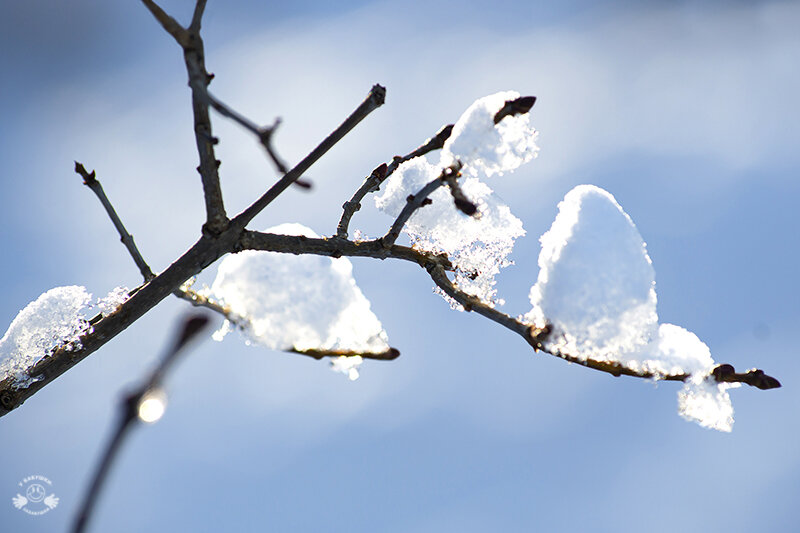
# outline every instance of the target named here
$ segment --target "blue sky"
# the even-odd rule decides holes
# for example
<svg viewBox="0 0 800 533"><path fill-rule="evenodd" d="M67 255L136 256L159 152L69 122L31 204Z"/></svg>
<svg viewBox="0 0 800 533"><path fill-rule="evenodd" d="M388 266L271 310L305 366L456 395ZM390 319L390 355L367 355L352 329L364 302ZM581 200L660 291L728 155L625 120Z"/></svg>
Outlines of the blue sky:
<svg viewBox="0 0 800 533"><path fill-rule="evenodd" d="M298 221L322 234L334 232L341 204L377 164L416 146L481 96L509 88L538 96L533 122L541 132L539 159L491 184L527 229L498 285L511 315L528 311L527 293L537 274L538 237L552 223L558 202L575 184L592 183L611 191L638 226L655 266L660 320L684 326L708 344L716 361L765 369L785 383L780 391L732 390L736 421L731 435L706 430L677 416L676 385L610 377L532 353L521 340L479 317L449 311L420 268L388 262L354 260L355 277L402 356L392 363L367 363L354 384L317 362L244 345L234 336L197 346L170 380L171 404L162 422L136 431L125 447L98 507L94 530L441 531L785 531L792 528L800 478L796 334L800 321L797 230L800 63L800 9L796 3L720 2L567 2L549 5L508 2L407 2L295 3L281 8L254 2L211 2L204 25L208 68L215 73L214 94L260 123L285 119L274 140L287 161L297 162L379 82L388 88L387 102L311 170L315 192L290 191L253 222L257 228ZM7 325L21 308L52 286L80 284L99 296L119 285L136 286L139 276L98 204L71 169L75 158L95 170L154 271L163 269L195 240L203 215L181 52L138 3L87 2L13 4L0 22L3 190L0 200L3 288L0 321ZM108 433L119 394L149 369L186 305L167 302L1 421L0 524L13 531L65 530ZM232 214L249 204L275 177L255 141L215 115L225 199ZM9 504L19 480L34 473L49 477L62 504L44 517L25 516ZM366 206L352 225L373 236L382 233L391 220ZM163 7L185 22L191 2L173 1Z"/></svg>

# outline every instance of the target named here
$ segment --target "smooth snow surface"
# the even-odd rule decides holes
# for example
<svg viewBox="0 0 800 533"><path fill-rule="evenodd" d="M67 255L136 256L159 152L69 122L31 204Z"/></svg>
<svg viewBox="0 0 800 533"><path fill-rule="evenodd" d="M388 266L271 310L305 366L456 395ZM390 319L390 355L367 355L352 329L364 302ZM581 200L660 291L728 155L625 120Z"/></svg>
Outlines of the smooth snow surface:
<svg viewBox="0 0 800 533"><path fill-rule="evenodd" d="M233 313L243 318L245 323L243 332L247 340L278 350L311 350L380 353L389 349L388 338L378 319L370 309L370 305L354 281L351 262L345 258L332 259L327 257L308 255L297 256L272 252L245 251L227 257L220 264L216 278L211 288L211 296L230 308ZM313 231L299 224L283 224L266 230L271 233L318 237ZM353 380L357 373L356 357L352 357L346 372ZM231 327L227 322L215 337L218 341Z"/></svg>
<svg viewBox="0 0 800 533"><path fill-rule="evenodd" d="M632 221L611 194L595 186L581 185L570 191L559 205L559 212L550 230L542 236L538 280L529 293L533 309L522 319L541 326L547 323L553 327L548 343L549 350L587 359L618 362L635 371L653 373L656 377L671 374L692 374L679 396L679 411L682 416L714 429L731 431L733 411L727 391L729 384L719 384L708 377L715 364L708 347L691 332L671 324L658 324L654 272L645 244Z"/></svg>
<svg viewBox="0 0 800 533"><path fill-rule="evenodd" d="M549 322L554 328L553 338L558 340L555 346L561 351L582 357L603 360L617 360L622 356L638 351L657 336L657 322L654 271L640 234L631 220L609 193L595 186L583 185L571 190L559 205L559 212L550 230L542 235L538 280L531 290L530 296L533 309L527 318L538 324Z"/></svg>

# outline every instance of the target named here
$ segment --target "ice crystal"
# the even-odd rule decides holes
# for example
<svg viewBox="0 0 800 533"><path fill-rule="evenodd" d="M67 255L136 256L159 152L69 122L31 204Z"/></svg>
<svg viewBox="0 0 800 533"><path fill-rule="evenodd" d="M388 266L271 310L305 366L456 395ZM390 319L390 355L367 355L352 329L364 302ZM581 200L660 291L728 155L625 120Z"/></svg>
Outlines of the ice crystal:
<svg viewBox="0 0 800 533"><path fill-rule="evenodd" d="M111 314L129 298L129 289L126 287L117 287L111 290L106 296L98 301L97 306L99 307L101 312L104 317Z"/></svg>
<svg viewBox="0 0 800 533"><path fill-rule="evenodd" d="M10 377L14 378L16 388L25 388L40 377L28 375L28 369L60 346L77 341L78 337L89 330L90 326L85 316L91 296L83 286L67 286L50 289L19 312L0 341L0 381Z"/></svg>
<svg viewBox="0 0 800 533"><path fill-rule="evenodd" d="M407 195L416 193L428 183L439 177L443 169L459 161L462 166L461 186L465 196L479 208L475 216L467 216L456 208L449 190L443 186L428 197L433 203L417 210L403 228L415 247L428 251L447 253L456 268L456 282L462 290L478 297L490 305L502 303L496 296L495 277L500 269L511 263L508 259L516 238L524 234L522 224L480 178L510 171L536 156L536 131L529 126L529 114L506 117L495 125L493 117L506 101L519 97L518 93L507 91L479 99L457 121L450 136L441 152L439 163L433 164L422 156L401 164L383 186L384 193L376 198L377 207L392 217L397 216L406 204Z"/></svg>

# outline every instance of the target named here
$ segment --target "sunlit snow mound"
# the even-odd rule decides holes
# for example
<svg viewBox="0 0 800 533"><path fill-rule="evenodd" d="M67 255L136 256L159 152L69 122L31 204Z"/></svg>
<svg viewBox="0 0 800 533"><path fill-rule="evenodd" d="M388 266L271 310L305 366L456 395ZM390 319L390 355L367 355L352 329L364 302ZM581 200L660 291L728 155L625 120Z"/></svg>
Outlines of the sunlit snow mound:
<svg viewBox="0 0 800 533"><path fill-rule="evenodd" d="M532 309L523 319L538 326L551 325L552 331L546 344L550 351L598 361L617 362L635 371L652 373L656 378L670 374L692 374L679 396L679 411L682 416L714 429L730 431L733 423L733 412L727 390L732 384L717 384L709 375L716 365L707 346L692 333L675 325L658 323L654 271L644 243L635 225L611 194L595 186L581 185L570 191L559 205L559 212L549 231L542 236L538 279L530 293Z"/></svg>
<svg viewBox="0 0 800 533"><path fill-rule="evenodd" d="M115 311L128 297L128 289L123 287L114 288L108 295L92 305L91 296L83 286L65 286L51 289L41 295L19 312L0 341L0 382L11 376L15 379L14 388L25 388L40 378L29 375L28 370L59 347L70 346L74 349L80 349L79 337L92 329L86 318L92 307L99 307L101 312L105 316Z"/></svg>
<svg viewBox="0 0 800 533"><path fill-rule="evenodd" d="M245 325L243 332L248 340L276 350L313 350L330 352L382 353L389 349L388 338L379 320L370 309L370 305L352 278L352 263L346 258L335 259L310 255L297 256L273 252L245 251L227 257L220 264L216 278L211 288L211 296L230 308L233 314L242 318ZM318 237L312 230L299 224L283 224L266 230L271 233ZM336 368L352 377L351 362L338 362Z"/></svg>

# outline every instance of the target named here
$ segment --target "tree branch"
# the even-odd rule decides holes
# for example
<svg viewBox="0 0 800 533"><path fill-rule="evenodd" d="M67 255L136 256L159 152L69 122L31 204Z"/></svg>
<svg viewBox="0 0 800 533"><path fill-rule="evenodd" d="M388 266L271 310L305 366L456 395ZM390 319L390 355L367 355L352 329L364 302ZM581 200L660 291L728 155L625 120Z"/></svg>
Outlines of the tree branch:
<svg viewBox="0 0 800 533"><path fill-rule="evenodd" d="M153 0L142 0L143 4L147 7L156 19L162 26L175 40L178 44L185 48L189 45L189 34L191 33L181 26L175 19L170 16L159 6ZM199 20L198 27L199 29Z"/></svg>
<svg viewBox="0 0 800 533"><path fill-rule="evenodd" d="M366 194L374 190L386 179L387 173L387 165L384 163L375 168L370 175L365 179L360 188L356 191L351 199L343 204L343 213L337 226L337 237L346 239L348 235L349 224L352 217L356 211L360 210L361 206L360 202Z"/></svg>
<svg viewBox="0 0 800 533"><path fill-rule="evenodd" d="M42 358L27 371L29 375L38 379L26 388L17 388L13 376L0 381L0 417L20 406L23 402L119 334L179 287L187 279L197 274L233 248L241 233L227 231L215 239L204 236L168 268L136 291L132 291L131 297L122 304L116 311L93 322L92 329L79 338L76 349L74 343L59 347L52 353Z"/></svg>
<svg viewBox="0 0 800 533"><path fill-rule="evenodd" d="M196 315L186 320L179 337L173 346L165 355L146 381L133 392L125 396L120 403L120 416L115 430L97 467L91 483L77 516L73 529L74 533L82 533L88 524L107 475L125 437L136 422L140 420L139 415L139 407L147 396L160 389L166 374L175 361L184 346L201 331L205 328L208 322L208 318L202 315Z"/></svg>
<svg viewBox="0 0 800 533"><path fill-rule="evenodd" d="M203 228L210 235L217 235L227 227L228 221L223 202L218 169L220 164L215 155L214 145L217 141L213 134L205 94L212 77L205 68L204 44L200 34L201 19L205 6L205 0L199 0L196 5L190 29L183 28L151 0L142 0L145 5L182 48L184 52L184 60L188 76L188 83L192 91L192 103L195 138L200 163L197 169L201 177L206 207L206 221Z"/></svg>
<svg viewBox="0 0 800 533"><path fill-rule="evenodd" d="M389 165L382 164L375 169L354 194L351 199L343 204L343 213L337 226L337 236L341 238L347 238L350 220L356 211L360 210L362 200L367 194L378 190L380 186L396 169L401 163L426 154L437 149L441 149L453 130L453 124L442 126L435 136L429 139L419 147L405 156L395 156Z"/></svg>
<svg viewBox="0 0 800 533"><path fill-rule="evenodd" d="M430 182L415 195L411 195L407 198L407 202L385 236L381 239L385 246L390 247L394 244L404 226L416 210L423 206L432 203L428 197L437 189L446 183L448 178L458 173L461 167L460 162L442 170L440 176Z"/></svg>
<svg viewBox="0 0 800 533"><path fill-rule="evenodd" d="M189 32L199 33L201 26L201 20L205 10L206 4L206 0L198 0L195 6L195 8L191 22L189 28L188 27Z"/></svg>
<svg viewBox="0 0 800 533"><path fill-rule="evenodd" d="M342 356L347 357L359 356L366 359L385 361L390 361L395 359L401 354L396 348L389 348L387 351L379 353L364 352L335 350L316 350L312 349L304 350L291 349L287 352L308 356L318 360L328 357L334 358Z"/></svg>
<svg viewBox="0 0 800 533"><path fill-rule="evenodd" d="M388 167L386 177L388 178L396 169L399 165L407 161L426 154L432 151L443 148L446 140L451 136L454 124L449 124L440 128L435 135L420 146L408 154L402 157L396 156Z"/></svg>
<svg viewBox="0 0 800 533"><path fill-rule="evenodd" d="M468 312L473 311L495 322L519 335L537 351L541 351L582 366L610 374L616 377L623 375L640 378L670 381L685 381L692 376L686 373L670 374L663 374L647 371L639 371L631 369L618 362L587 359L581 358L548 348L546 342L551 332L551 327L538 328L503 313L483 302L478 298L459 290L450 280L440 265L430 263L427 269L435 284L458 303ZM755 370L742 374L735 374L731 365L722 364L715 368L712 375L717 382L744 383L762 389L776 388L781 386L778 380L765 374L760 370Z"/></svg>
<svg viewBox="0 0 800 533"><path fill-rule="evenodd" d="M257 250L297 254L309 254L327 256L336 258L344 256L353 257L369 257L379 259L392 258L412 262L424 267L430 263L438 264L445 270L452 270L452 265L445 254L427 252L408 247L397 245L386 247L381 239L354 242L336 237L318 238L312 238L301 236L274 234L247 230L243 233L236 247L236 251L247 250Z"/></svg>
<svg viewBox="0 0 800 533"><path fill-rule="evenodd" d="M281 122L280 118L276 118L272 126L264 127L259 126L249 119L226 105L214 96L204 87L199 87L198 89L209 105L222 115L232 120L255 135L266 151L270 159L278 171L284 176L290 169L277 154L272 144L272 136ZM311 187L310 182L298 178L294 184L307 189Z"/></svg>
<svg viewBox="0 0 800 533"><path fill-rule="evenodd" d="M385 88L377 84L372 87L367 97L351 115L298 164L288 172L262 196L235 218L231 223L236 226L243 229L251 220L303 174L312 165L368 115L383 104L385 100Z"/></svg>
<svg viewBox="0 0 800 533"><path fill-rule="evenodd" d="M98 198L105 209L115 227L120 235L121 241L128 251L146 282L155 277L155 276L141 255L135 243L132 235L128 233L121 220L106 195L101 184L96 178L96 174L94 170L89 174L82 164L76 161L75 164L75 172L81 175L84 179L84 184L90 188Z"/></svg>

